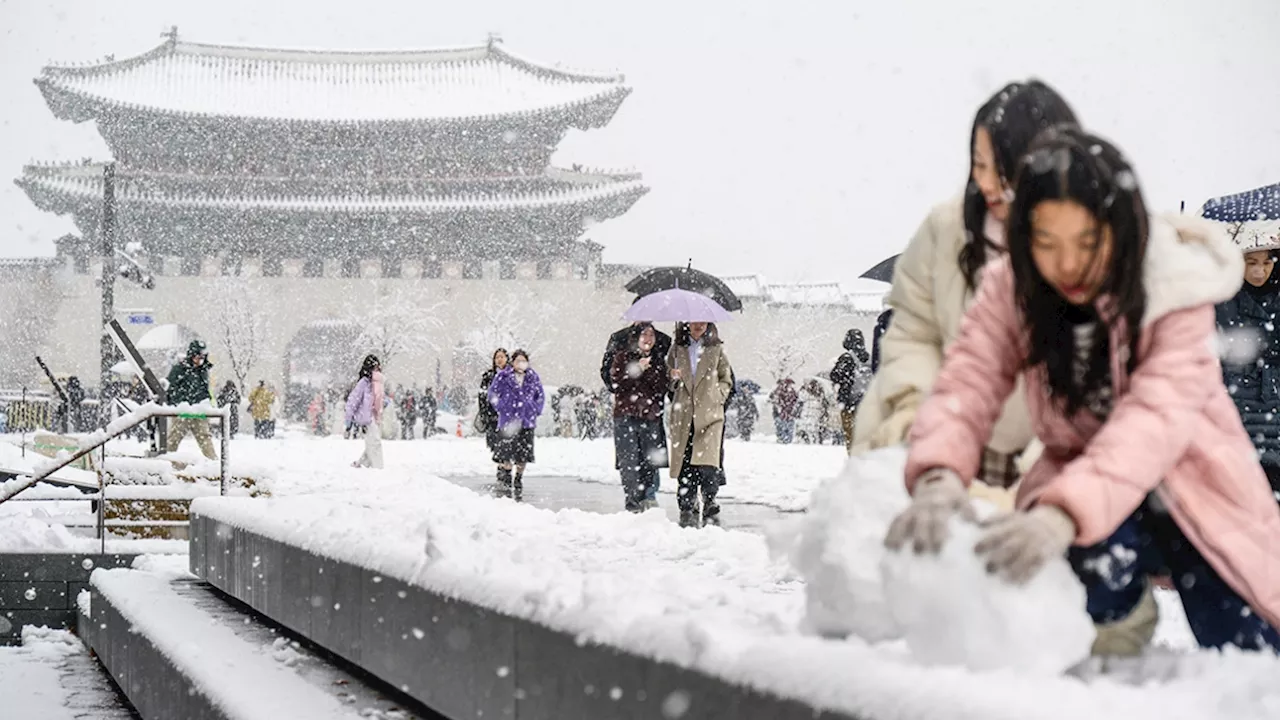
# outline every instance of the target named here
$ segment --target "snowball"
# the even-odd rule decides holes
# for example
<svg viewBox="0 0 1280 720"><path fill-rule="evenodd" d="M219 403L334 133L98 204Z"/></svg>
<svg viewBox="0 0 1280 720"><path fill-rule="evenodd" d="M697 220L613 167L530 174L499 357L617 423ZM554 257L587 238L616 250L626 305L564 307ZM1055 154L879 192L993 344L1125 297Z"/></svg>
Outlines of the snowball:
<svg viewBox="0 0 1280 720"><path fill-rule="evenodd" d="M980 671L1009 667L1024 673L1059 674L1088 657L1094 638L1094 627L1086 612L1085 591L1064 557L1052 560L1024 586L1014 586L988 573L973 549L983 530L958 518L951 521L951 535L939 556L917 555L908 548L900 552L885 552L881 567L886 600L915 660L927 665L958 665Z"/></svg>
<svg viewBox="0 0 1280 720"><path fill-rule="evenodd" d="M805 581L806 609L803 629L820 635L842 637L852 634L871 642L900 638L900 633L882 592L879 564L883 551L883 540L891 521L910 503L902 478L907 454L901 446L871 452L850 459L841 475L823 482L813 493L805 517L770 533L769 542L773 554L785 556Z"/></svg>

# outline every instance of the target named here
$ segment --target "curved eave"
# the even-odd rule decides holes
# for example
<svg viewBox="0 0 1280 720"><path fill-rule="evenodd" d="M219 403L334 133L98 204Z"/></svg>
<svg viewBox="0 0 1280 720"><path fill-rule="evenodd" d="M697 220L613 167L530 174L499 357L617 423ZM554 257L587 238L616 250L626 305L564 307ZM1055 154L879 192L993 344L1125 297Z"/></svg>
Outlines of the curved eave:
<svg viewBox="0 0 1280 720"><path fill-rule="evenodd" d="M606 186L592 187L493 199L475 196L442 199L430 197L410 197L363 200L335 197L304 197L168 198L151 195L131 195L124 191L118 197L119 209L198 211L203 210L247 212L281 212L364 215L393 214L431 215L464 212L479 214L522 212L565 212L607 220L625 213L649 189L638 181L625 181ZM61 214L99 213L101 200L101 181L60 182L29 173L15 182L41 210Z"/></svg>
<svg viewBox="0 0 1280 720"><path fill-rule="evenodd" d="M563 125L585 130L605 127L612 119L622 103L631 93L631 88L619 85L603 89L600 93L576 102L505 112L432 118L415 118L305 119L242 115L236 116L186 111L122 102L63 86L46 76L34 80L43 94L50 109L57 118L78 123L126 113L195 121L214 120L243 122L249 124L282 124L300 127L318 127L322 128L400 125L432 126L467 125L478 123L502 124L523 123Z"/></svg>

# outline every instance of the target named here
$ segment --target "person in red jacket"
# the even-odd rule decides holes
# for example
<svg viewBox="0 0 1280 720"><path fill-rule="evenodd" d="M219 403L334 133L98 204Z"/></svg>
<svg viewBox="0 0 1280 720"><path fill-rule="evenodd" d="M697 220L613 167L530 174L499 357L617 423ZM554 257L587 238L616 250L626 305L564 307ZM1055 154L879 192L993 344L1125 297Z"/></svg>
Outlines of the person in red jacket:
<svg viewBox="0 0 1280 720"><path fill-rule="evenodd" d="M656 351L657 333L650 323L642 323L634 326L624 350L615 353L609 371L609 387L615 396L614 411L614 431L615 451L624 489L626 509L631 512L641 512L658 506L650 491L658 474L657 469L669 466L662 419L668 383L668 373L664 356Z"/></svg>

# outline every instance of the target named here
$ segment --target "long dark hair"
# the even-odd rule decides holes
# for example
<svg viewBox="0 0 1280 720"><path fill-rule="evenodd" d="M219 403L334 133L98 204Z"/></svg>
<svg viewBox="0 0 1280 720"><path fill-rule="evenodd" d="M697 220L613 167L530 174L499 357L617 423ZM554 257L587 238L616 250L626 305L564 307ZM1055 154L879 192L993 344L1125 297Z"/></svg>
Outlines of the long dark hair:
<svg viewBox="0 0 1280 720"><path fill-rule="evenodd" d="M689 323L681 322L677 322L675 331L674 344L680 346L689 346L691 343L691 337L689 329ZM722 343L715 323L709 322L705 333L701 342L704 347L708 347L718 345Z"/></svg>
<svg viewBox="0 0 1280 720"><path fill-rule="evenodd" d="M372 378L373 371L380 369L380 361L376 355L370 354L364 358L358 376L359 378Z"/></svg>
<svg viewBox="0 0 1280 720"><path fill-rule="evenodd" d="M507 357L508 365L510 364L511 357L505 348L499 347L492 353L491 360L491 371L496 373L498 369L496 361L496 357L500 353Z"/></svg>
<svg viewBox="0 0 1280 720"><path fill-rule="evenodd" d="M1041 130L1064 123L1077 124L1075 112L1058 93L1041 81L1033 79L1024 82L1010 83L984 103L975 116L970 138L970 164L963 204L963 212L966 241L959 254L958 261L970 292L977 287L977 273L989 259L988 250L997 251L983 233L987 212L986 200L973 177L972 155L979 128L986 129L992 140L996 170L1011 185L1019 161Z"/></svg>
<svg viewBox="0 0 1280 720"><path fill-rule="evenodd" d="M1118 149L1109 142L1073 126L1061 126L1045 132L1022 161L1015 182L1015 194L1008 218L1008 246L1015 279L1015 295L1026 320L1030 347L1026 367L1045 366L1050 395L1072 414L1083 406L1089 392L1106 382L1110 360L1106 341L1117 324L1123 321L1129 347L1127 372L1133 372L1137 359L1136 344L1147 299L1142 275L1149 230L1144 199L1132 168ZM1075 345L1073 327L1065 316L1073 307L1043 278L1032 257L1032 215L1038 203L1048 200L1069 200L1086 208L1098 222L1098 248L1105 228L1111 229L1110 257L1098 294L1108 299L1106 317L1099 316L1094 346L1088 359L1083 386L1076 383L1073 368ZM1092 262L1098 262L1100 253L1095 253Z"/></svg>

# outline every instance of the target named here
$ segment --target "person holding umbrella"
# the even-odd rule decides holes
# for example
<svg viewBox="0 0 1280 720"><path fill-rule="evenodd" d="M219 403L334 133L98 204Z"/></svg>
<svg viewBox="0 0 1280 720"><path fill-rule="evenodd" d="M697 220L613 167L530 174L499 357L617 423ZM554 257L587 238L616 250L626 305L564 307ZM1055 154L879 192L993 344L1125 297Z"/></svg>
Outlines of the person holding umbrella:
<svg viewBox="0 0 1280 720"><path fill-rule="evenodd" d="M601 379L607 389L616 396L619 392L612 377L612 369L615 359L620 353L625 354L634 343L636 330L648 327L653 331L655 340L652 349L652 354L665 360L673 343L670 336L657 330L650 322L634 321L629 325L611 334L606 345L601 364ZM645 483L647 489L646 502L656 507L656 497L660 484L661 474L658 467L653 467L651 480ZM615 466L623 476L624 487L627 481L623 469L623 455L615 452ZM616 446L618 434L622 431L615 403L614 424L614 434ZM657 429L660 434L659 442L665 449L666 443L666 435L662 423L658 423ZM633 303L640 301L639 295Z"/></svg>
<svg viewBox="0 0 1280 720"><path fill-rule="evenodd" d="M1243 285L1234 297L1216 306L1216 321L1222 342L1222 368L1223 378L1273 491L1280 492L1280 376L1280 341L1275 332L1276 317L1280 310L1280 276L1273 271L1280 249L1280 184L1207 201L1200 211L1200 216L1216 222L1226 231L1245 258Z"/></svg>
<svg viewBox="0 0 1280 720"><path fill-rule="evenodd" d="M697 321L677 323L675 341L667 360L670 370L672 402L669 424L672 443L670 474L679 484L677 497L682 528L720 524L720 508L714 500L723 481L722 454L726 403L733 388L732 370L714 323ZM701 495L701 514L699 518L699 495Z"/></svg>
<svg viewBox="0 0 1280 720"><path fill-rule="evenodd" d="M668 466L666 440L662 419L669 379L665 356L657 352L657 333L651 324L639 323L631 329L631 340L623 351L616 353L610 371L610 385L615 395L613 414L615 451L623 482L626 510L637 513L657 507L654 484L661 468Z"/></svg>

